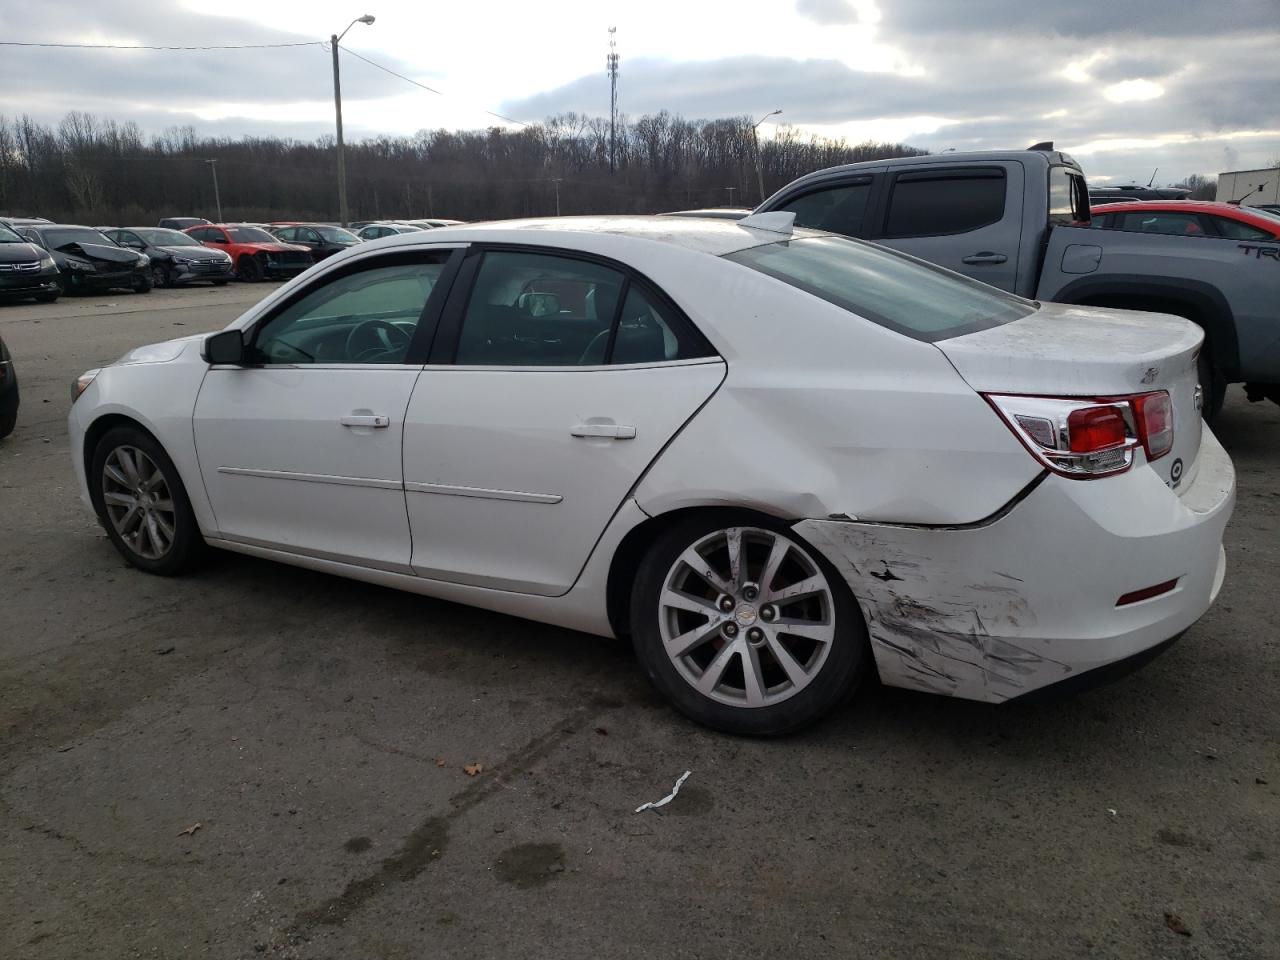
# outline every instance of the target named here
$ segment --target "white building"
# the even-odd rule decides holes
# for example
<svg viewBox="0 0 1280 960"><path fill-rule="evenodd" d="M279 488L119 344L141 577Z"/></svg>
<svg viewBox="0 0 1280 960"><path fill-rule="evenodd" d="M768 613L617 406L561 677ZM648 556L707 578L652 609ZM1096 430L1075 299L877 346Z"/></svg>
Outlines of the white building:
<svg viewBox="0 0 1280 960"><path fill-rule="evenodd" d="M1217 184L1216 201L1241 201L1242 205L1280 204L1280 167L1219 173Z"/></svg>

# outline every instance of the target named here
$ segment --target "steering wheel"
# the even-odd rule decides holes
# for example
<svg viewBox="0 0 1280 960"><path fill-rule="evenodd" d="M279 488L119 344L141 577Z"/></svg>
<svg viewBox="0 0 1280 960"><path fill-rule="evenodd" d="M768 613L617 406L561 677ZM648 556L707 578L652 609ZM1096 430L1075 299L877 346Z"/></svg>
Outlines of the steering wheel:
<svg viewBox="0 0 1280 960"><path fill-rule="evenodd" d="M378 319L368 319L360 322L352 328L346 340L345 351L347 362L357 363L370 361L378 356L407 350L411 337L407 332L389 321Z"/></svg>

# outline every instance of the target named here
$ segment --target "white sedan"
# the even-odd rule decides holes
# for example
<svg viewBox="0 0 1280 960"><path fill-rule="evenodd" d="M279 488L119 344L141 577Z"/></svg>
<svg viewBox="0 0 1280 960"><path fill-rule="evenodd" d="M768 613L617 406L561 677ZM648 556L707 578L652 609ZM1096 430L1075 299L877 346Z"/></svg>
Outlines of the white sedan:
<svg viewBox="0 0 1280 960"><path fill-rule="evenodd" d="M647 676L684 714L721 730L753 734L788 732L828 712L867 675L893 685L996 703L1103 678L1155 655L1207 611L1224 579L1222 536L1235 499L1232 463L1199 416L1199 328L1180 318L1030 302L874 245L791 228L789 214L762 214L736 222L674 218L575 218L439 228L365 243L308 269L217 334L146 346L76 381L69 423L80 491L128 562L157 575L184 571L208 545L604 635L630 635Z"/></svg>

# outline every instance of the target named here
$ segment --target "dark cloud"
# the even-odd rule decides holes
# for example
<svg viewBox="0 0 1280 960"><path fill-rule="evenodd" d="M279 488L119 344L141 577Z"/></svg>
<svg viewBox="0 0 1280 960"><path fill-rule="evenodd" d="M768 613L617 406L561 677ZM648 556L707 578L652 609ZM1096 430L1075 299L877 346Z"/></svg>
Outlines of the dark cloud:
<svg viewBox="0 0 1280 960"><path fill-rule="evenodd" d="M218 101L268 103L321 99L332 94L331 56L326 47L318 45L294 48L206 51L98 50L6 47L0 54L0 85L6 113L26 110L18 91L32 91L40 99L59 104L58 115L68 109L89 109L86 103L102 96L122 110L134 104L196 106ZM73 30L77 36L136 36L138 43L153 45L197 45L294 43L321 39L321 35L278 31L244 20L200 14L170 2L154 9L123 0L98 0L76 5ZM21 18L7 17L5 40L66 42L69 25L67 4L43 2L24 4ZM348 56L342 62L343 94L352 99L402 94L408 85ZM378 57L392 69L412 75L413 69L392 59Z"/></svg>
<svg viewBox="0 0 1280 960"><path fill-rule="evenodd" d="M1102 59L1088 68L1089 75L1097 80L1110 83L1133 79L1145 79L1156 80L1178 71L1188 65L1185 61L1171 56L1119 54Z"/></svg>
<svg viewBox="0 0 1280 960"><path fill-rule="evenodd" d="M925 4L920 0L882 0L879 39L898 48L925 73L913 76L858 71L839 61L744 56L706 62L631 61L623 68L619 101L630 115L665 109L691 117L755 114L776 106L784 109L783 121L802 125L929 116L950 121L934 134L909 136L911 144L935 150L1019 148L1046 138L1061 145L1084 144L1101 139L1153 139L1175 134L1206 136L1232 130L1280 130L1279 18L1273 17L1237 32L1263 6L1275 13L1280 3L1242 0L1243 17L1233 4L1170 3L1156 12L1163 19L1140 44L1116 30L1148 31L1147 22L1133 19L1136 7L1127 0L1105 5L1073 5L1052 9L1034 3L991 0ZM607 88L598 77L588 77L503 107L520 116L543 116L569 109L598 115L606 109ZM1221 166L1221 140L1213 147L1185 143L1158 151L1127 151L1124 162L1144 168L1166 156L1177 164L1204 163L1181 174ZM1113 84L1139 78L1160 84L1164 95L1147 101L1112 102L1105 93ZM1087 82L1073 83L1061 76L1065 66L1092 58ZM1280 143L1241 141L1240 150L1280 152ZM938 17L915 16L926 7ZM1193 31L1188 11L1198 12ZM1109 164L1122 154L1106 154Z"/></svg>
<svg viewBox="0 0 1280 960"><path fill-rule="evenodd" d="M1163 0L1158 4L1147 0L1080 0L1052 3L1021 0L880 0L881 27L905 40L913 34L959 33L964 34L992 31L1038 35L1051 34L1079 38L1094 38L1110 35L1130 35L1144 38L1215 35L1232 32L1275 31L1278 19L1277 0Z"/></svg>
<svg viewBox="0 0 1280 960"><path fill-rule="evenodd" d="M825 25L850 24L859 22L859 16L857 12L847 0L797 0L796 5L797 13L817 23Z"/></svg>

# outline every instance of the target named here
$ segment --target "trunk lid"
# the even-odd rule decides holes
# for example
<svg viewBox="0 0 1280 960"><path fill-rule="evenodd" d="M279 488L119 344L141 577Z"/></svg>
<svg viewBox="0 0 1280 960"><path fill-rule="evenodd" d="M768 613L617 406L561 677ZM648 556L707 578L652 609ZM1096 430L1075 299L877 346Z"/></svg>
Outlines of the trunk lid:
<svg viewBox="0 0 1280 960"><path fill-rule="evenodd" d="M1189 486L1199 450L1202 423L1196 359L1203 341L1203 331L1191 322L1175 316L1096 307L1045 303L1035 313L1014 322L935 343L969 385L982 393L1022 394L1047 397L1094 398L1126 396L1167 389L1175 415L1173 449L1150 465L1174 490Z"/></svg>

